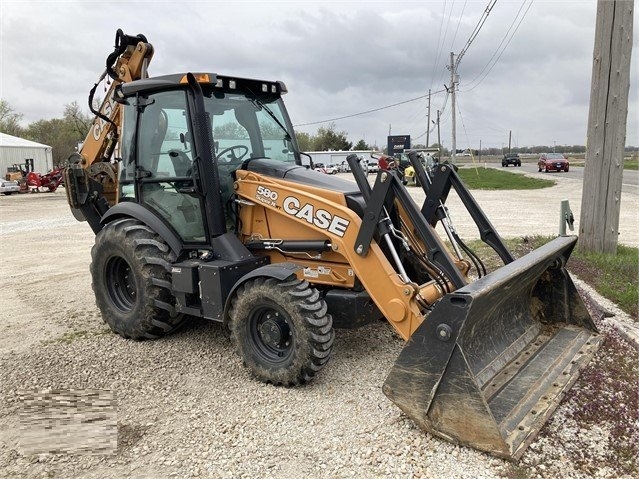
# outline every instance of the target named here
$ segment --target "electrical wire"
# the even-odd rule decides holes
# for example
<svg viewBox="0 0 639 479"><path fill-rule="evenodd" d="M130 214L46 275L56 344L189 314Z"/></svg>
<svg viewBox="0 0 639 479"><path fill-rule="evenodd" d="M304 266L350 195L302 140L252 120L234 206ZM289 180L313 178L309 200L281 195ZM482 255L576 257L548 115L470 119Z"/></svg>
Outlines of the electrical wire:
<svg viewBox="0 0 639 479"><path fill-rule="evenodd" d="M477 24L461 52L458 54L454 67L455 65L455 71L461 60L477 36L481 30L497 0L490 0L488 5L484 11Z"/></svg>
<svg viewBox="0 0 639 479"><path fill-rule="evenodd" d="M514 18L501 41L486 64L484 66L480 72L473 80L468 83L471 84L479 78L490 64L493 59L498 52L501 47L508 36L519 17L522 10L527 1L528 0L524 0L518 10Z"/></svg>
<svg viewBox="0 0 639 479"><path fill-rule="evenodd" d="M323 120L304 123L297 124L293 125L295 127L312 125L330 122L354 117L363 115L379 111L397 106L419 100L428 97L428 93L420 96L399 102L392 104L368 110L356 113L328 119ZM431 95L442 93L446 91L446 89L442 89L431 93Z"/></svg>
<svg viewBox="0 0 639 479"><path fill-rule="evenodd" d="M465 125L465 123L461 112L460 105L458 100L457 98L456 107L457 105L457 110L459 114L463 128L465 135L468 147L471 148L471 144L469 139Z"/></svg>
<svg viewBox="0 0 639 479"><path fill-rule="evenodd" d="M436 53L431 74L431 82L430 89L432 89L434 83L436 67L440 57L441 51L443 47L443 42L441 42L441 37L443 22L446 10L446 0L444 0L443 7L443 11L441 17L438 36L437 45L437 53Z"/></svg>
<svg viewBox="0 0 639 479"><path fill-rule="evenodd" d="M520 26L526 16L532 5L534 0L531 0L530 3L525 11L516 27L505 46L503 48L489 69L479 80L476 84L470 87L463 91L467 92L472 90L482 83L498 62L506 49L509 45ZM471 85L480 77L477 77L468 84Z"/></svg>
<svg viewBox="0 0 639 479"><path fill-rule="evenodd" d="M450 10L448 14L448 18L446 23L446 27L442 41L442 49L446 40L447 34L449 27L453 9L454 8L455 0L453 0L451 4L451 6ZM442 74L440 76L439 82L443 81L443 76L446 70L442 70Z"/></svg>
<svg viewBox="0 0 639 479"><path fill-rule="evenodd" d="M415 136L411 135L411 141L419 139L426 135L427 132L432 133L437 126L436 120L432 120L433 125L429 125L429 129L424 131L420 134ZM438 92L446 91L446 96L443 103L442 109L440 109L440 122L441 124L442 115L445 110L447 104L448 98L450 95L450 91L446 89Z"/></svg>
<svg viewBox="0 0 639 479"><path fill-rule="evenodd" d="M465 0L463 7L458 20L457 27L450 45L450 51L454 51L453 48L455 40L456 40L459 29L467 3L468 0Z"/></svg>

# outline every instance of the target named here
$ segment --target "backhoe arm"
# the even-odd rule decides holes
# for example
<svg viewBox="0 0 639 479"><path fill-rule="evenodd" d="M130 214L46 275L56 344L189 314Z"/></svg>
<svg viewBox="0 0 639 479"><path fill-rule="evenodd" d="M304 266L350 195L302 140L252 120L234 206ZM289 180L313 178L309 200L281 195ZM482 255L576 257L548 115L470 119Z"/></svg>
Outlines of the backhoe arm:
<svg viewBox="0 0 639 479"><path fill-rule="evenodd" d="M153 48L143 35L129 36L118 30L116 34L114 51L106 58L106 69L92 89L89 96L89 106L96 116L79 152L72 155L69 159L69 166L64 170L64 175L67 198L75 217L79 220L87 220L95 233L101 229L99 220L109 207L117 203L118 177L118 163L112 161L114 152L118 144L121 119L121 108L114 96L117 86L123 83L133 81L147 76L147 68L153 54ZM93 108L93 98L96 88L107 75L113 80L99 110Z"/></svg>

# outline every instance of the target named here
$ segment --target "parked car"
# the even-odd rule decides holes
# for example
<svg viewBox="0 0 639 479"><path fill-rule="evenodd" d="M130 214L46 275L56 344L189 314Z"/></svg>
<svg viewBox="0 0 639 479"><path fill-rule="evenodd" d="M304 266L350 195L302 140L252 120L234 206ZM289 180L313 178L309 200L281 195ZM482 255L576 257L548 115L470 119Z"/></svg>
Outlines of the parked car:
<svg viewBox="0 0 639 479"><path fill-rule="evenodd" d="M538 172L545 171L543 172L556 171L562 171L569 172L569 162L563 154L559 153L541 153L538 163Z"/></svg>
<svg viewBox="0 0 639 479"><path fill-rule="evenodd" d="M505 154L502 160L502 167L508 167L508 165L513 165L519 167L521 166L521 161L519 155L516 153L509 153Z"/></svg>
<svg viewBox="0 0 639 479"><path fill-rule="evenodd" d="M326 165L322 163L319 163L315 164L315 170L325 174L336 174L338 173L338 169L337 165Z"/></svg>
<svg viewBox="0 0 639 479"><path fill-rule="evenodd" d="M339 167L336 165L328 165L324 167L324 172L327 174L337 174L339 171Z"/></svg>
<svg viewBox="0 0 639 479"><path fill-rule="evenodd" d="M11 195L9 194L15 193L19 193L20 191L20 187L17 181L1 180L0 181L0 194Z"/></svg>

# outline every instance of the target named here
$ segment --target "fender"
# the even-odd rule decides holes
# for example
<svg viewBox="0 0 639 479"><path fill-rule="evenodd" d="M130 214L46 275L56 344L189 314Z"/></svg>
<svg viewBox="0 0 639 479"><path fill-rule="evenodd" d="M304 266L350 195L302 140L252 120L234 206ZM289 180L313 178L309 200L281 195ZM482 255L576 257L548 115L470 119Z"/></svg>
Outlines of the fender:
<svg viewBox="0 0 639 479"><path fill-rule="evenodd" d="M259 277L274 278L280 281L283 281L295 275L297 271L302 270L302 267L293 263L279 263L275 264L269 264L258 268L243 276L234 284L227 297L224 308L224 324L227 324L228 320L228 312L230 307L231 299L238 288L247 281Z"/></svg>
<svg viewBox="0 0 639 479"><path fill-rule="evenodd" d="M128 202L122 202L110 208L101 218L100 223L103 225L112 221L117 218L126 217L134 218L140 221L157 233L169 246L174 253L178 256L183 248L183 243L180 237L175 233L156 215L138 203Z"/></svg>

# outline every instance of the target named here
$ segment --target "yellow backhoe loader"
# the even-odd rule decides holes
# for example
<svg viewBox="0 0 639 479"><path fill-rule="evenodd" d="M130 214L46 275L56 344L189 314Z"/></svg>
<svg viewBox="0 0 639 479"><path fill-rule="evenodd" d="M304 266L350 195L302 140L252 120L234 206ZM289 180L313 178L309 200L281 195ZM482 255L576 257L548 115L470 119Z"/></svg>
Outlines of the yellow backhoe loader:
<svg viewBox="0 0 639 479"><path fill-rule="evenodd" d="M519 458L596 349L601 339L564 266L577 240L562 236L516 261L450 165L442 164L427 174L415 153L409 157L427 197L421 208L413 201L395 172L380 171L372 188L353 154L348 159L355 182L318 173L299 148L282 97L287 91L283 82L248 79L210 73L183 73L149 78L146 70L154 50L143 35L129 36L118 30L114 52L108 56L102 80L108 75L113 81L80 152L72 157L64 175L68 201L76 218L86 220L96 235L90 270L97 304L110 329L128 339L155 338L173 331L189 317L201 317L226 324L242 360L258 380L291 387L311 380L330 360L335 328L354 328L384 317L407 343L383 385L383 392L426 432L506 458ZM450 250L434 229L440 221L447 225L445 201L451 189L456 190L478 227L482 238L502 259L505 266L487 275L480 260L449 227ZM479 279L469 280L470 268L477 268Z"/></svg>

